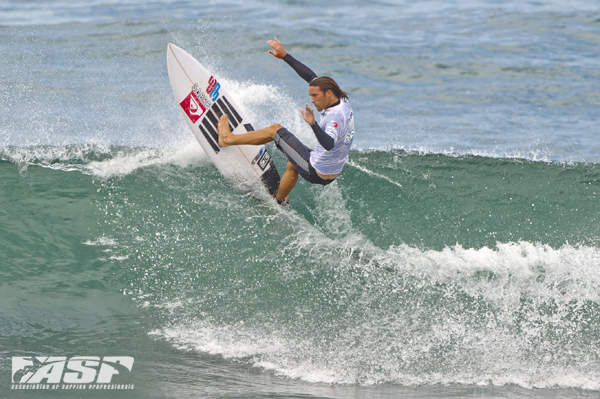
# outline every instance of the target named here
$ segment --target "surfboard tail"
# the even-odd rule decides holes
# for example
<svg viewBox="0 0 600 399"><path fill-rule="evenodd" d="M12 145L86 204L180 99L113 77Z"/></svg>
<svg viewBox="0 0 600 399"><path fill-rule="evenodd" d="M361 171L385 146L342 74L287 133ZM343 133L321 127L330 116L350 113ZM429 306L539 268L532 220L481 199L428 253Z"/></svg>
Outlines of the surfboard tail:
<svg viewBox="0 0 600 399"><path fill-rule="evenodd" d="M271 160L269 164L269 168L261 175L261 181L266 187L270 195L274 197L276 196L279 186L280 180L280 176L272 160Z"/></svg>

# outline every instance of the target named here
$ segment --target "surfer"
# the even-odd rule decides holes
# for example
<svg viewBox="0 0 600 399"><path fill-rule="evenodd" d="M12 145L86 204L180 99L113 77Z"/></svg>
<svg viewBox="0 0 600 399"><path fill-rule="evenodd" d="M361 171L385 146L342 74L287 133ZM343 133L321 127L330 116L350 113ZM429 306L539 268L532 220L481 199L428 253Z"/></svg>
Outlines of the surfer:
<svg viewBox="0 0 600 399"><path fill-rule="evenodd" d="M244 134L234 135L230 130L227 115L221 117L218 124L219 138L218 142L221 147L248 144L260 145L272 141L285 154L289 161L285 172L281 179L276 198L280 204L288 198L289 194L296 184L299 175L309 182L315 184L328 185L338 177L347 159L354 135L354 117L347 95L331 77L319 77L309 68L288 54L279 40L268 41L272 48L269 53L290 65L299 76L309 83L309 95L312 103L321 114L320 122L316 123L314 112L307 104L300 111L304 119L311 127L318 141L314 150L309 149L296 137L284 127L279 124L274 124L266 128Z"/></svg>

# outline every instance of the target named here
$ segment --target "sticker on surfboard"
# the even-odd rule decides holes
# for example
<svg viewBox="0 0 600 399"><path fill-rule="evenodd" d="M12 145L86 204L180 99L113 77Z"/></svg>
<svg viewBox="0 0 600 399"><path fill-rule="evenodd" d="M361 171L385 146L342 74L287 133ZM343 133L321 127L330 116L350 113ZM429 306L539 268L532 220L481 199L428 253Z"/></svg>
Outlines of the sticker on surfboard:
<svg viewBox="0 0 600 399"><path fill-rule="evenodd" d="M254 130L250 122L231 96L224 85L214 75L209 72L191 55L175 45L169 43L167 53L167 61L169 77L175 98L181 109L188 126L207 155L224 177L240 182L260 181L267 189L271 195L275 197L279 184L280 178L271 158L264 145L251 145L233 146L221 148L218 144L218 122L221 116L227 114L232 134L242 134Z"/></svg>

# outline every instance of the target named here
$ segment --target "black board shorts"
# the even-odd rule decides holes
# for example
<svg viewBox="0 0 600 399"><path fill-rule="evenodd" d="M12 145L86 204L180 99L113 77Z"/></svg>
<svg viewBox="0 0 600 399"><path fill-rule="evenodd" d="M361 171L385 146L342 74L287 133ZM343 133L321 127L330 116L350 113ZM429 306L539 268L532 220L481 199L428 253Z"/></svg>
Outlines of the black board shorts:
<svg viewBox="0 0 600 399"><path fill-rule="evenodd" d="M327 180L320 177L310 163L311 150L307 147L295 136L285 128L281 128L276 133L273 139L277 148L285 154L288 159L294 166L299 175L303 177L307 181L313 184L328 185L336 179Z"/></svg>

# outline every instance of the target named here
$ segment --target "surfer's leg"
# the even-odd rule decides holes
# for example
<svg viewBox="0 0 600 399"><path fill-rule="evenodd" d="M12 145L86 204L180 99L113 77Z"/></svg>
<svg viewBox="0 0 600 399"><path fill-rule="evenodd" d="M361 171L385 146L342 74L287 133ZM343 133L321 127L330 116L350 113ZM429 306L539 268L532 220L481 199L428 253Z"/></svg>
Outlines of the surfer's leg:
<svg viewBox="0 0 600 399"><path fill-rule="evenodd" d="M291 162L288 162L287 169L281 178L279 188L276 197L277 201L282 201L286 199L289 195L289 194L295 186L298 180L298 173L294 166Z"/></svg>
<svg viewBox="0 0 600 399"><path fill-rule="evenodd" d="M266 128L257 130L243 134L232 134L229 125L227 115L222 115L219 120L218 127L219 136L218 143L220 147L224 147L234 145L245 145L243 144L258 145L265 144L273 140L276 133L282 126L278 124L275 124Z"/></svg>

